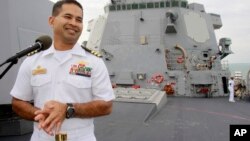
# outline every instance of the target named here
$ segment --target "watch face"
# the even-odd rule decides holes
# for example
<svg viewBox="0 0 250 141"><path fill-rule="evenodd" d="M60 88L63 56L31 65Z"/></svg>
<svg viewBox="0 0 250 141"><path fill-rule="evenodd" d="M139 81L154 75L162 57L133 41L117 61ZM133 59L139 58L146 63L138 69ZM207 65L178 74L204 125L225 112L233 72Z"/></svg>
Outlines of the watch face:
<svg viewBox="0 0 250 141"><path fill-rule="evenodd" d="M71 106L68 106L66 114L66 118L70 118L74 116L75 111L73 105L69 105Z"/></svg>

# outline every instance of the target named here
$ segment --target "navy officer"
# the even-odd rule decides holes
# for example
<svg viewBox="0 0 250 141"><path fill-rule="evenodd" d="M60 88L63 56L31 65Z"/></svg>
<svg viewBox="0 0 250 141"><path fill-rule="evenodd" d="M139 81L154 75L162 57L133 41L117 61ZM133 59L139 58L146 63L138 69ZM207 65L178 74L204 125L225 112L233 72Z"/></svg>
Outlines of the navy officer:
<svg viewBox="0 0 250 141"><path fill-rule="evenodd" d="M60 131L67 133L68 141L96 141L94 131L93 118L96 117L110 114L112 109L112 102L114 96L107 69L102 59L94 55L87 49L80 46L77 42L82 32L83 26L83 9L80 3L74 0L60 0L54 4L51 17L49 17L49 24L53 30L53 44L49 49L26 58L22 64L19 70L16 81L11 91L13 110L23 118L34 121L34 130L30 141L53 141L55 140L53 136ZM31 105L30 100L35 103Z"/></svg>

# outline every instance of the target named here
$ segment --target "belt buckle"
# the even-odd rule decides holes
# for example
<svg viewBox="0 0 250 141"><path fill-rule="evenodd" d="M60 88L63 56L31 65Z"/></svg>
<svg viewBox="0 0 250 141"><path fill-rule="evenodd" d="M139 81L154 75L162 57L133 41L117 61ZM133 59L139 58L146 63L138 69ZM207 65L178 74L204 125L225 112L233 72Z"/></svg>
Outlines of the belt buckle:
<svg viewBox="0 0 250 141"><path fill-rule="evenodd" d="M67 133L57 133L55 136L55 141L67 141Z"/></svg>

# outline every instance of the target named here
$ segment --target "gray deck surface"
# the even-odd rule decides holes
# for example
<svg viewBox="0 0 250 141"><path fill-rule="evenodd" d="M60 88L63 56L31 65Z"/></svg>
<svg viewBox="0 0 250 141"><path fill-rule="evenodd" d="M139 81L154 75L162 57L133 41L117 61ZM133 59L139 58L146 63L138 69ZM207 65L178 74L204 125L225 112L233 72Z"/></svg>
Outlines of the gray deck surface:
<svg viewBox="0 0 250 141"><path fill-rule="evenodd" d="M96 126L96 133L98 141L229 141L229 124L250 124L250 101L236 101L236 103L229 103L227 98L213 98L209 99L205 98L190 98L172 97L168 97L168 102L158 113L146 120L149 113L154 109L154 105L150 104L121 103L115 102L113 112L110 116L99 118L97 118L95 122ZM0 137L0 141L28 141L30 137L30 134L20 136Z"/></svg>

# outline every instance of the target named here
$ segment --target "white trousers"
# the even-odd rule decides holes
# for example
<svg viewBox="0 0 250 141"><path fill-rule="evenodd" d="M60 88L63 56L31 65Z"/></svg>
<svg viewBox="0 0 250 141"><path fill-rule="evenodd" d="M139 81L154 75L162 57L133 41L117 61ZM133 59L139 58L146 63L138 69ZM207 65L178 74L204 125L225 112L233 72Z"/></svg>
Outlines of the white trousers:
<svg viewBox="0 0 250 141"><path fill-rule="evenodd" d="M92 129L91 131L89 128L90 132L89 130L89 134L88 132L88 128L85 129L72 131L68 131L67 134L68 134L68 138L67 141L96 141L95 135L94 134ZM55 141L55 136L51 136L46 133L42 130L41 130L34 128L34 130L30 141ZM88 134L87 133L86 135L86 131L88 133ZM85 132L83 131L86 130Z"/></svg>
<svg viewBox="0 0 250 141"><path fill-rule="evenodd" d="M234 89L233 88L229 88L230 93L229 97L229 101L234 101Z"/></svg>

